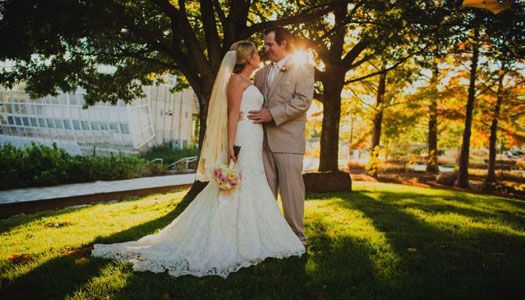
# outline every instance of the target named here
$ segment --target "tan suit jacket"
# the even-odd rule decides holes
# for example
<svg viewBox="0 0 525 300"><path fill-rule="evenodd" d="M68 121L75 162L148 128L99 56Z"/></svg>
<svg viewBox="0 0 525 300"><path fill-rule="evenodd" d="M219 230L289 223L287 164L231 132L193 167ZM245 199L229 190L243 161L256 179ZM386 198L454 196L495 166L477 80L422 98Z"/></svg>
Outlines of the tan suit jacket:
<svg viewBox="0 0 525 300"><path fill-rule="evenodd" d="M256 72L254 80L255 84L263 94L265 101L263 107L269 109L275 121L264 124L265 136L265 143L271 152L278 153L285 153L304 154L305 150L305 135L306 113L310 106L313 97L314 85L314 70L313 66L306 63L301 63L295 62L292 57L279 72L275 76L271 86L267 82L268 73L270 69L270 64Z"/></svg>

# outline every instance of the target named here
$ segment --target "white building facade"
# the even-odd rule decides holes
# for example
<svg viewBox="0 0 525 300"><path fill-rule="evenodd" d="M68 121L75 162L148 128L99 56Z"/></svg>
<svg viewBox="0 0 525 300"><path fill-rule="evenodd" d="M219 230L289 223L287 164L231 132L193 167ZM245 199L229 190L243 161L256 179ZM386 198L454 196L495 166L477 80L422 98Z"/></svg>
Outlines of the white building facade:
<svg viewBox="0 0 525 300"><path fill-rule="evenodd" d="M19 147L35 142L50 145L54 142L73 155L106 155L119 152L131 154L144 152L156 145L169 144L179 148L192 146L197 131L198 109L196 96L190 88L176 93L169 92L175 82L175 78L168 78L167 83L144 87L145 98L133 100L129 105L120 100L116 105L100 102L83 110L85 92L79 88L75 93L33 99L20 87L10 90L0 90L0 143L10 143Z"/></svg>

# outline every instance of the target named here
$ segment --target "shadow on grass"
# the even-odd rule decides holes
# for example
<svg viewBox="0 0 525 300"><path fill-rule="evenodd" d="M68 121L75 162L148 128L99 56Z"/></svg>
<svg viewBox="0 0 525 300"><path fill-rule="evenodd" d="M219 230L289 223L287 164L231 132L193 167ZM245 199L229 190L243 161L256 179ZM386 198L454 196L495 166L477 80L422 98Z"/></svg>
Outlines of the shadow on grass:
<svg viewBox="0 0 525 300"><path fill-rule="evenodd" d="M74 261L84 256L89 256L89 249L83 249L88 251L82 251L78 254L70 256L63 256L55 258L46 262L27 273L15 279L14 283L4 282L1 283L0 297L4 293L10 297L1 299L50 299L63 298L70 294L91 278L98 275L96 274L111 261L109 260L91 258L87 264L79 264ZM191 201L187 198L183 198L175 207L172 211L161 217L117 233L109 237L99 238L89 244L86 248L95 243L110 243L135 240L167 225L189 205ZM66 211L61 210L53 214L39 213L39 218L65 213Z"/></svg>
<svg viewBox="0 0 525 300"><path fill-rule="evenodd" d="M66 208L39 212L25 215L17 215L4 219L0 219L0 235L11 230L14 228L22 226L31 222L37 221L41 220L45 218L56 217L61 215L67 213L79 211L88 207L70 207Z"/></svg>
<svg viewBox="0 0 525 300"><path fill-rule="evenodd" d="M191 203L192 199L185 196L175 207L172 211L161 217L141 224L130 228L126 230L119 232L108 237L99 237L94 240L91 244L102 244L115 243L136 240L146 235L152 234L157 230L165 227L169 224Z"/></svg>
<svg viewBox="0 0 525 300"><path fill-rule="evenodd" d="M452 191L453 195L427 195L411 192L401 192L397 193L391 192L378 192L374 191L368 192L357 191L349 194L341 193L313 194L308 194L306 200L323 200L335 198L347 198L351 195L361 198L366 197L372 199L368 194L372 194L377 193L381 194L379 201L402 208L412 208L421 210L427 213L445 213L450 212L476 219L489 218L495 218L511 224L515 227L525 227L525 203L519 200L500 198L495 197L487 201L483 200L472 199L473 195L460 192ZM445 193L450 193L450 191L445 191ZM408 200L408 202L403 201Z"/></svg>
<svg viewBox="0 0 525 300"><path fill-rule="evenodd" d="M101 269L110 263L109 261L95 260L91 260L87 263L78 263L76 260L80 258L77 254L73 256L63 256L48 261L20 277L11 283L7 282L3 283L0 292L0 299L62 299L76 290L76 288L89 281L91 278L99 275Z"/></svg>
<svg viewBox="0 0 525 300"><path fill-rule="evenodd" d="M0 219L0 234L7 232L17 227L23 226L26 224L44 219L44 218L57 217L64 214L69 213L81 211L81 210L90 208L92 204L89 204L85 206L76 206L68 207L60 209L50 210L23 215L16 215L9 218L4 219ZM167 215L177 215L192 201L185 196L181 202L177 206L174 211L171 212ZM118 202L125 202L138 201L143 199L143 197L139 197L137 198L129 198ZM98 204L98 202L93 204Z"/></svg>
<svg viewBox="0 0 525 300"><path fill-rule="evenodd" d="M525 247L525 240L521 237L501 234L481 229L473 229L461 234L423 221L404 211L406 207L400 201L406 198L414 198L414 202L406 205L428 212L452 212L472 217L484 218L494 216L489 212L482 212L472 209L441 204L434 197L413 193L400 193L378 192L377 200L362 192L340 194L308 195L308 200L341 199L333 205L341 210L360 211L386 239L387 245L395 258L386 266L374 262L374 255L383 250L372 245L366 238L360 239L347 235L332 237L327 233L329 224L324 224L322 220L313 218L309 224L313 229L308 238L310 245L306 256L281 260L269 259L256 266L243 269L230 275L227 280L217 277L196 278L191 276L173 278L167 275L148 272L133 272L123 287L110 297L130 299L225 298L287 298L296 299L329 297L366 299L379 298L514 298L525 290L520 284L525 280L525 262L521 252ZM19 278L0 293L2 299L47 298L63 298L80 290L87 282L100 276L101 270L110 264L110 260L90 259L89 263L78 265L73 257L60 257L49 261ZM183 199L171 212L162 217L118 233L109 237L96 239L95 243L110 243L135 240L167 225L188 206L190 199ZM106 297L95 290L87 294L95 298ZM510 221L505 215L499 214L501 218ZM464 201L451 197L450 201ZM409 247L417 250L408 251ZM495 252L504 254L491 255Z"/></svg>
<svg viewBox="0 0 525 300"><path fill-rule="evenodd" d="M235 298L240 299L257 297L269 299L275 299L285 297L291 299L302 299L307 298L305 263L305 257L293 257L282 260L274 259L268 259L258 265L242 269L237 272L230 274L228 278L224 279L217 276L198 278L191 276L185 276L174 278L166 274L157 274L149 272L135 272L123 289L117 294L116 298L129 299L212 299L220 298L227 299Z"/></svg>
<svg viewBox="0 0 525 300"><path fill-rule="evenodd" d="M164 273L158 274L150 272L131 272L131 265L125 266L131 274L123 288L110 296L125 299L138 299L207 298L211 297L244 298L267 294L276 297L280 295L290 295L294 298L305 298L307 291L306 287L305 256L300 258L294 257L281 260L275 259L268 259L258 265L242 269L232 274L225 280L217 276L201 278L189 276L174 278ZM112 266L112 260L90 257L89 248L71 256L63 256L52 259L10 282L2 282L0 292L0 299L61 299L83 290L87 283L100 277L104 268ZM182 212L191 202L191 197L183 198L171 212L159 218L120 232L108 237L98 238L90 244L99 243L110 243L134 240L163 228ZM95 289L86 291L88 296L95 298L103 298L107 295L102 291ZM85 263L78 263L79 259L86 259Z"/></svg>
<svg viewBox="0 0 525 300"><path fill-rule="evenodd" d="M449 206L440 206L430 202L427 208L425 203L430 201L430 197L414 194L405 194L381 192L377 200L360 191L342 196L339 206L344 209L358 210L364 213L365 217L371 220L375 228L383 233L401 259L397 270L403 279L395 289L401 293L394 292L395 297L411 298L515 298L524 293L525 288L522 284L525 279L525 259L522 254L525 244L525 239L519 236L506 234L475 228L462 233L427 223L403 211L404 206L395 204L401 198L413 197L417 200L416 205L425 212L449 211L474 217L487 217L493 214ZM374 288L374 291L382 290Z"/></svg>

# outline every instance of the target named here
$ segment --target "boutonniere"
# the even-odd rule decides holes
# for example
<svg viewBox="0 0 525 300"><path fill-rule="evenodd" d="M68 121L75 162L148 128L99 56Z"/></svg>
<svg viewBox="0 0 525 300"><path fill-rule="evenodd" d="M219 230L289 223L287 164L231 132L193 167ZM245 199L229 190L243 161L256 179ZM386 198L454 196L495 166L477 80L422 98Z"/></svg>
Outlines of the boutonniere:
<svg viewBox="0 0 525 300"><path fill-rule="evenodd" d="M289 66L285 65L284 66L280 68L280 70L281 72L286 73L288 71L288 67Z"/></svg>

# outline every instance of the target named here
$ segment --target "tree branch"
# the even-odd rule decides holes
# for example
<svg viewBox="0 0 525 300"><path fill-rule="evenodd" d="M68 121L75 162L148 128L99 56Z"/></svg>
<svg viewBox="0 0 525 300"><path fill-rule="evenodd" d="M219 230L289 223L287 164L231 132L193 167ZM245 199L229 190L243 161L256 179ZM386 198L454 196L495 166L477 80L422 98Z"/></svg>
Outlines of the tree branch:
<svg viewBox="0 0 525 300"><path fill-rule="evenodd" d="M357 67L362 64L369 61L374 58L374 55L372 54L368 54L370 55L366 55L361 59L354 63L352 63L349 67L348 65L348 70L350 70Z"/></svg>
<svg viewBox="0 0 525 300"><path fill-rule="evenodd" d="M243 36L250 36L255 33L262 31L267 28L274 25L282 26L295 23L301 23L309 21L312 22L316 21L318 18L332 10L334 5L341 1L335 1L328 3L324 8L317 10L319 11L309 12L318 7L321 7L322 5L310 8L307 12L304 12L300 14L297 14L291 17L286 18L273 21L269 21L258 23L252 26L246 28L243 33Z"/></svg>
<svg viewBox="0 0 525 300"><path fill-rule="evenodd" d="M138 59L146 62L153 63L171 70L180 69L177 65L172 64L156 59L144 56L137 53L132 52L125 49L119 48L123 55ZM108 53L104 53L104 55L109 55L113 56L118 57L118 55Z"/></svg>
<svg viewBox="0 0 525 300"><path fill-rule="evenodd" d="M370 45L370 42L368 41L361 40L348 52L342 60L343 65L344 65L348 68L350 67L355 59Z"/></svg>
<svg viewBox="0 0 525 300"><path fill-rule="evenodd" d="M345 19L337 24L337 26L335 26L331 29L323 34L322 36L317 39L315 41L319 41L323 40L328 37L335 32L343 27L344 27L349 24L351 20L352 20L355 13L360 7L366 3L366 0L363 0L355 5L352 9L347 15Z"/></svg>
<svg viewBox="0 0 525 300"><path fill-rule="evenodd" d="M210 1L201 1L200 7L201 17L204 29L204 33L207 47L208 51L208 56L211 63L214 69L218 71L222 55L220 47L219 35L218 35L214 12L212 7Z"/></svg>
<svg viewBox="0 0 525 300"><path fill-rule="evenodd" d="M411 54L400 60L390 67L384 69L370 74L353 79L346 81L345 80L345 85L355 82L363 80L380 74L386 73L389 71L394 69L401 64L407 60L415 54Z"/></svg>
<svg viewBox="0 0 525 300"><path fill-rule="evenodd" d="M219 19L223 27L226 26L226 17L218 0L213 0L213 3L215 10L217 13L219 17Z"/></svg>
<svg viewBox="0 0 525 300"><path fill-rule="evenodd" d="M178 32L183 38L183 42L187 51L188 55L184 55L187 59L191 58L192 68L196 68L198 73L205 76L210 76L209 71L207 68L208 62L200 45L189 22L186 12L185 1L183 0L179 0L179 11L171 4L169 0L155 0L155 2L159 7L163 11L169 16L173 24L172 28L178 30L172 34L176 35ZM179 49L177 49L179 53L183 52Z"/></svg>

